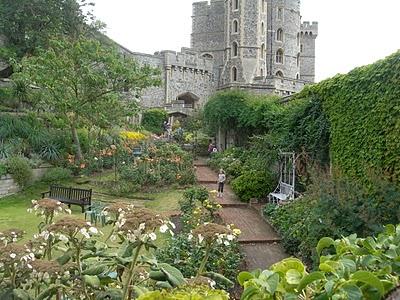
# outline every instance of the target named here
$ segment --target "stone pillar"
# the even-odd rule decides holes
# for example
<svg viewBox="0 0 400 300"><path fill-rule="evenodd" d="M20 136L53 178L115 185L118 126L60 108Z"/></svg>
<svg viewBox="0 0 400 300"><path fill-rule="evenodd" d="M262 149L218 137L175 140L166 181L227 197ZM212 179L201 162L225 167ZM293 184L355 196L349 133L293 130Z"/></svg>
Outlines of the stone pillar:
<svg viewBox="0 0 400 300"><path fill-rule="evenodd" d="M165 103L171 103L169 95L169 88L170 74L172 69L170 65L167 65L165 68L165 84L164 82L165 88Z"/></svg>

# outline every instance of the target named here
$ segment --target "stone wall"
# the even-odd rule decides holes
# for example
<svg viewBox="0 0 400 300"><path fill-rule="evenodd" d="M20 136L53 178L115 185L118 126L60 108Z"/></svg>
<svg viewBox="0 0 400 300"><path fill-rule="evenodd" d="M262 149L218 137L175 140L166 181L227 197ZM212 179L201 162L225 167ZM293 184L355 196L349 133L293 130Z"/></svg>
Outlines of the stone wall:
<svg viewBox="0 0 400 300"><path fill-rule="evenodd" d="M20 191L20 189L13 179L11 175L7 174L8 175L2 176L0 178L0 198L8 196L16 193ZM33 169L33 181L37 181L40 180L43 176L50 168L46 167L47 168L43 168Z"/></svg>
<svg viewBox="0 0 400 300"><path fill-rule="evenodd" d="M315 80L315 63L316 55L315 50L316 44L315 46L316 39L318 35L318 22L303 22L301 28L301 49L302 47L300 62L301 69L300 78L305 81L314 82Z"/></svg>

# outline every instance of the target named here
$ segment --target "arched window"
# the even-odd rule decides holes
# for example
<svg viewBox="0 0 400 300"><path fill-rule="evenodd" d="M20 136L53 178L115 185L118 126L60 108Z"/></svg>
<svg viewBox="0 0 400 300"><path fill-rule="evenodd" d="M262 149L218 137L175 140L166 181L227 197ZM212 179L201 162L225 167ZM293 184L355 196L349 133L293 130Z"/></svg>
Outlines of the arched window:
<svg viewBox="0 0 400 300"><path fill-rule="evenodd" d="M282 71L277 71L276 74L277 77L279 77L283 78L284 77Z"/></svg>
<svg viewBox="0 0 400 300"><path fill-rule="evenodd" d="M301 44L300 47L300 52L303 52L303 44Z"/></svg>
<svg viewBox="0 0 400 300"><path fill-rule="evenodd" d="M296 80L299 80L300 78L299 74L297 72L296 76Z"/></svg>
<svg viewBox="0 0 400 300"><path fill-rule="evenodd" d="M276 36L277 41L283 41L283 31L280 27L277 31Z"/></svg>
<svg viewBox="0 0 400 300"><path fill-rule="evenodd" d="M260 57L262 59L264 59L265 51L265 45L264 42L261 46Z"/></svg>
<svg viewBox="0 0 400 300"><path fill-rule="evenodd" d="M235 82L238 80L238 74L237 69L236 67L232 67L232 81Z"/></svg>
<svg viewBox="0 0 400 300"><path fill-rule="evenodd" d="M261 24L261 34L264 35L265 33L265 26L263 21Z"/></svg>
<svg viewBox="0 0 400 300"><path fill-rule="evenodd" d="M233 0L233 9L235 10L239 9L239 0Z"/></svg>
<svg viewBox="0 0 400 300"><path fill-rule="evenodd" d="M284 20L283 19L283 8L278 8L277 15L277 19L280 21Z"/></svg>
<svg viewBox="0 0 400 300"><path fill-rule="evenodd" d="M298 53L296 59L297 67L301 66L300 65L300 53Z"/></svg>
<svg viewBox="0 0 400 300"><path fill-rule="evenodd" d="M263 77L264 77L264 71L262 67L260 70L260 76Z"/></svg>
<svg viewBox="0 0 400 300"><path fill-rule="evenodd" d="M232 48L232 55L233 57L237 57L238 55L239 50L238 49L238 44L235 42L234 41Z"/></svg>
<svg viewBox="0 0 400 300"><path fill-rule="evenodd" d="M238 22L239 21L235 20L233 22L233 33L238 33Z"/></svg>
<svg viewBox="0 0 400 300"><path fill-rule="evenodd" d="M214 58L211 54L207 53L203 54L202 55L203 58L212 59Z"/></svg>
<svg viewBox="0 0 400 300"><path fill-rule="evenodd" d="M283 64L283 61L284 53L282 49L278 49L276 53L276 63Z"/></svg>

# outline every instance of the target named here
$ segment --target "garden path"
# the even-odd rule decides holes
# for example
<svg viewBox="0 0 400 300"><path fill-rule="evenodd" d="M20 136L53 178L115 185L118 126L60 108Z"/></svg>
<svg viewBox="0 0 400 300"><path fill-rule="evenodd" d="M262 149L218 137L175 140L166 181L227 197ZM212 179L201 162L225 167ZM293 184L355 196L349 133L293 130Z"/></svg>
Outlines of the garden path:
<svg viewBox="0 0 400 300"><path fill-rule="evenodd" d="M264 219L257 209L245 203L240 202L228 184L225 187L224 198L217 198L222 207L220 214L223 221L227 224L235 224L242 232L239 238L239 242L245 255L246 269L251 270L259 268L264 269L281 260L287 257L287 255L280 244L281 239L271 226ZM217 174L207 166L205 159L199 159L195 162L196 174L198 182L209 190L215 190L217 186L216 182L217 178Z"/></svg>

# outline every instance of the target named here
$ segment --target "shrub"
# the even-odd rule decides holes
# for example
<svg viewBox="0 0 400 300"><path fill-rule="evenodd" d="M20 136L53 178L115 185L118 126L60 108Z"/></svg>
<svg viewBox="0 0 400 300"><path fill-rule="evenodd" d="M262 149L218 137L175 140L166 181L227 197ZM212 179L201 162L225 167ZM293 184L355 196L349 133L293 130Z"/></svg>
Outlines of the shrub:
<svg viewBox="0 0 400 300"><path fill-rule="evenodd" d="M0 177L6 175L8 173L7 168L7 166L5 162L1 162L0 160Z"/></svg>
<svg viewBox="0 0 400 300"><path fill-rule="evenodd" d="M154 109L149 109L143 112L142 119L142 126L147 130L154 133L158 134L162 134L164 130L163 127L163 122L168 119L168 115L166 111L162 109L152 108Z"/></svg>
<svg viewBox="0 0 400 300"><path fill-rule="evenodd" d="M48 183L58 183L64 181L69 180L72 178L72 174L71 170L65 168L57 167L49 170L48 170L42 178L42 181Z"/></svg>
<svg viewBox="0 0 400 300"><path fill-rule="evenodd" d="M274 189L276 181L275 177L267 171L248 170L250 171L245 171L242 175L232 181L232 188L236 195L244 202L249 202L250 199L253 198L261 199L265 197Z"/></svg>
<svg viewBox="0 0 400 300"><path fill-rule="evenodd" d="M9 172L10 172L13 178L18 185L19 187L24 188L28 185L33 178L33 173L31 168L27 160L21 157L11 157L7 162Z"/></svg>

